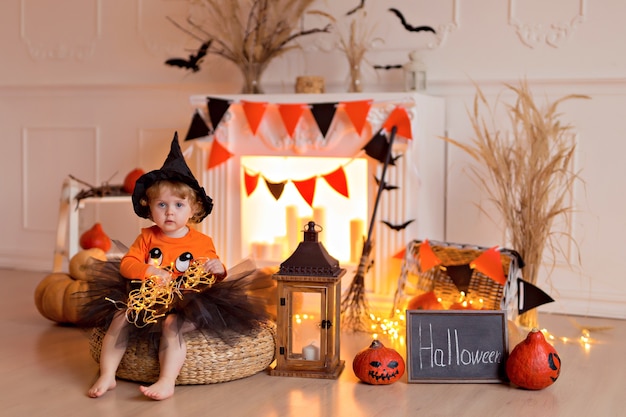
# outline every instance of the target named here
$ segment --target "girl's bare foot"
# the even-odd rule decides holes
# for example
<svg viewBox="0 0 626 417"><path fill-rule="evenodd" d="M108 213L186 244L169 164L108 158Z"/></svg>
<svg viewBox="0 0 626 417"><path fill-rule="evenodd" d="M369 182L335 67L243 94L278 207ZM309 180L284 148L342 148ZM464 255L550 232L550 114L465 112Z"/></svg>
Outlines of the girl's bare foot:
<svg viewBox="0 0 626 417"><path fill-rule="evenodd" d="M92 398L97 398L101 396L110 390L114 389L116 386L116 381L114 375L112 378L105 376L101 375L89 390L88 389L87 395Z"/></svg>
<svg viewBox="0 0 626 417"><path fill-rule="evenodd" d="M147 387L145 386L140 386L140 390L145 396L154 400L163 400L172 397L174 393L175 387L175 381L168 381L160 379L152 385Z"/></svg>

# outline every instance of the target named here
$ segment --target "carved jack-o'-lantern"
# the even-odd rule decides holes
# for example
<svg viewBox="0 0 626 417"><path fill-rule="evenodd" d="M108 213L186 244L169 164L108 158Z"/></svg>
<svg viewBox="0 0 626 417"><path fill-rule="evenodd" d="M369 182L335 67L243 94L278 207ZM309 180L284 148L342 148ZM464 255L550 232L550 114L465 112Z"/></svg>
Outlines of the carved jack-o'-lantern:
<svg viewBox="0 0 626 417"><path fill-rule="evenodd" d="M390 348L386 348L379 340L373 340L370 346L360 351L355 357L353 361L353 370L356 376L363 382L374 385L386 385L391 384L399 380L403 375L405 371L405 362L401 355L395 350Z"/></svg>

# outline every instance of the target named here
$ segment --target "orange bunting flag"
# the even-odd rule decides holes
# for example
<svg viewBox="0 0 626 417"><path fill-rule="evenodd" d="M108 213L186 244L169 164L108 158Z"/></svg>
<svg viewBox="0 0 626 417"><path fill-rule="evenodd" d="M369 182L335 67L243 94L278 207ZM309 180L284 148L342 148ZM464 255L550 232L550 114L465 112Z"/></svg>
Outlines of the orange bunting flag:
<svg viewBox="0 0 626 417"><path fill-rule="evenodd" d="M315 191L317 177L316 176L300 181L292 180L297 189L300 194L309 205L309 206L313 207L313 202Z"/></svg>
<svg viewBox="0 0 626 417"><path fill-rule="evenodd" d="M420 245L419 254L418 253L420 265L422 271L426 271L436 266L441 264L441 260L437 257L429 243L427 239Z"/></svg>
<svg viewBox="0 0 626 417"><path fill-rule="evenodd" d="M250 128L253 134L256 135L259 126L262 120L266 110L268 103L262 102L251 102L243 100L241 102L247 120Z"/></svg>
<svg viewBox="0 0 626 417"><path fill-rule="evenodd" d="M361 135L367 119L370 109L372 105L372 100L362 100L360 101L344 102L342 103L346 112L352 123L357 133Z"/></svg>
<svg viewBox="0 0 626 417"><path fill-rule="evenodd" d="M328 174L322 175L322 176L331 187L336 191L347 198L349 198L348 188L346 175L343 166L341 166L334 171Z"/></svg>
<svg viewBox="0 0 626 417"><path fill-rule="evenodd" d="M210 153L207 165L207 169L211 169L217 166L231 158L234 155L220 143L219 143L217 139L214 139L212 144Z"/></svg>
<svg viewBox="0 0 626 417"><path fill-rule="evenodd" d="M485 251L478 257L470 263L470 267L475 269L482 273L496 282L504 286L506 283L506 277L505 277L501 260L500 253L495 246Z"/></svg>
<svg viewBox="0 0 626 417"><path fill-rule="evenodd" d="M253 175L249 174L247 170L244 170L244 180L246 192L247 196L250 196L255 189L256 189L260 175L260 172L255 175Z"/></svg>
<svg viewBox="0 0 626 417"><path fill-rule="evenodd" d="M392 258L397 259L403 260L405 256L406 250L406 248L403 248L398 252L395 254L394 254Z"/></svg>
<svg viewBox="0 0 626 417"><path fill-rule="evenodd" d="M389 115L386 121L383 126L386 131L390 132L393 126L397 126L397 135L403 137L407 139L412 139L412 135L411 124L407 111L404 107L396 106L392 112Z"/></svg>
<svg viewBox="0 0 626 417"><path fill-rule="evenodd" d="M306 104L279 104L278 107L282 120L289 136L292 137L296 127L305 109Z"/></svg>

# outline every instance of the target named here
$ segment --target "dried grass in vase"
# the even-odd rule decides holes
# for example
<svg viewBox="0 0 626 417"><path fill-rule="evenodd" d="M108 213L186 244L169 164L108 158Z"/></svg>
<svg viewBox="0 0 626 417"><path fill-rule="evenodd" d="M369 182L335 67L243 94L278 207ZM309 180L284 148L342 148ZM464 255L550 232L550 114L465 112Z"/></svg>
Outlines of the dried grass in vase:
<svg viewBox="0 0 626 417"><path fill-rule="evenodd" d="M444 139L465 151L478 165L471 168L473 178L488 194L489 201L494 204L502 218L511 247L519 252L526 265L523 270L524 279L534 285L537 281L538 272L546 249L551 253L554 267L555 256L560 250L558 238L564 236L573 242L573 236L554 228L555 221L571 213L570 199L574 183L581 178L573 167L576 145L571 125L561 124L558 108L562 102L572 99L590 98L583 95L571 94L550 102L543 107L537 105L526 81L522 81L519 86L505 85L516 95L515 104L506 104L510 134L498 129L495 109L501 100L491 109L478 85L474 99L472 112L468 111L475 137L469 145L450 138ZM525 327L535 327L537 323L537 313L535 309L520 315L520 324Z"/></svg>
<svg viewBox="0 0 626 417"><path fill-rule="evenodd" d="M244 93L259 92L259 79L271 60L299 46L294 41L303 36L330 31L330 23L322 28L304 29L300 27L302 17L306 14L316 14L333 19L321 11L308 10L316 0L188 0L191 5L187 26L172 22L178 27L207 46L205 53L218 55L236 64L241 70L245 80Z"/></svg>
<svg viewBox="0 0 626 417"><path fill-rule="evenodd" d="M365 10L358 13L354 14L350 21L348 33L344 33L339 26L338 36L339 49L343 52L348 62L350 73L350 79L349 92L362 92L361 66L365 58L365 54L370 50L377 39L372 37L375 26L368 26L365 21L367 16Z"/></svg>

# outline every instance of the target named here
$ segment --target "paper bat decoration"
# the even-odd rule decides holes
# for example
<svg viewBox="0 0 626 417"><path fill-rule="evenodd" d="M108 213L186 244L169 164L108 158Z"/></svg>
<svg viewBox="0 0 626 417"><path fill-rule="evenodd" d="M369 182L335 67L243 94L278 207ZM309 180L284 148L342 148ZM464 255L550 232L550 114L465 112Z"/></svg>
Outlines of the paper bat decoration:
<svg viewBox="0 0 626 417"><path fill-rule="evenodd" d="M395 69L399 69L403 68L403 65L399 64L396 64L392 65L374 65L373 68L376 69L388 70Z"/></svg>
<svg viewBox="0 0 626 417"><path fill-rule="evenodd" d="M384 220L381 221L390 228L397 231L400 231L404 229L411 223L415 220L413 219L410 220L404 223L397 225L396 225Z"/></svg>
<svg viewBox="0 0 626 417"><path fill-rule="evenodd" d="M167 65L179 67L185 69L191 70L194 72L201 70L199 65L203 59L207 54L209 48L211 44L212 40L209 40L201 45L197 52L194 54L189 55L189 59L179 58L173 58L169 59L164 63Z"/></svg>
<svg viewBox="0 0 626 417"><path fill-rule="evenodd" d="M436 34L436 32L432 27L428 26L413 26L407 23L406 19L403 15L399 10L394 8L387 9L396 15L400 20L403 26L407 31L414 32L426 31L429 32Z"/></svg>
<svg viewBox="0 0 626 417"><path fill-rule="evenodd" d="M388 184L386 181L383 185L383 189L386 190L394 190L400 188L397 186ZM380 180L378 177L374 176L375 181L378 186L380 186Z"/></svg>

